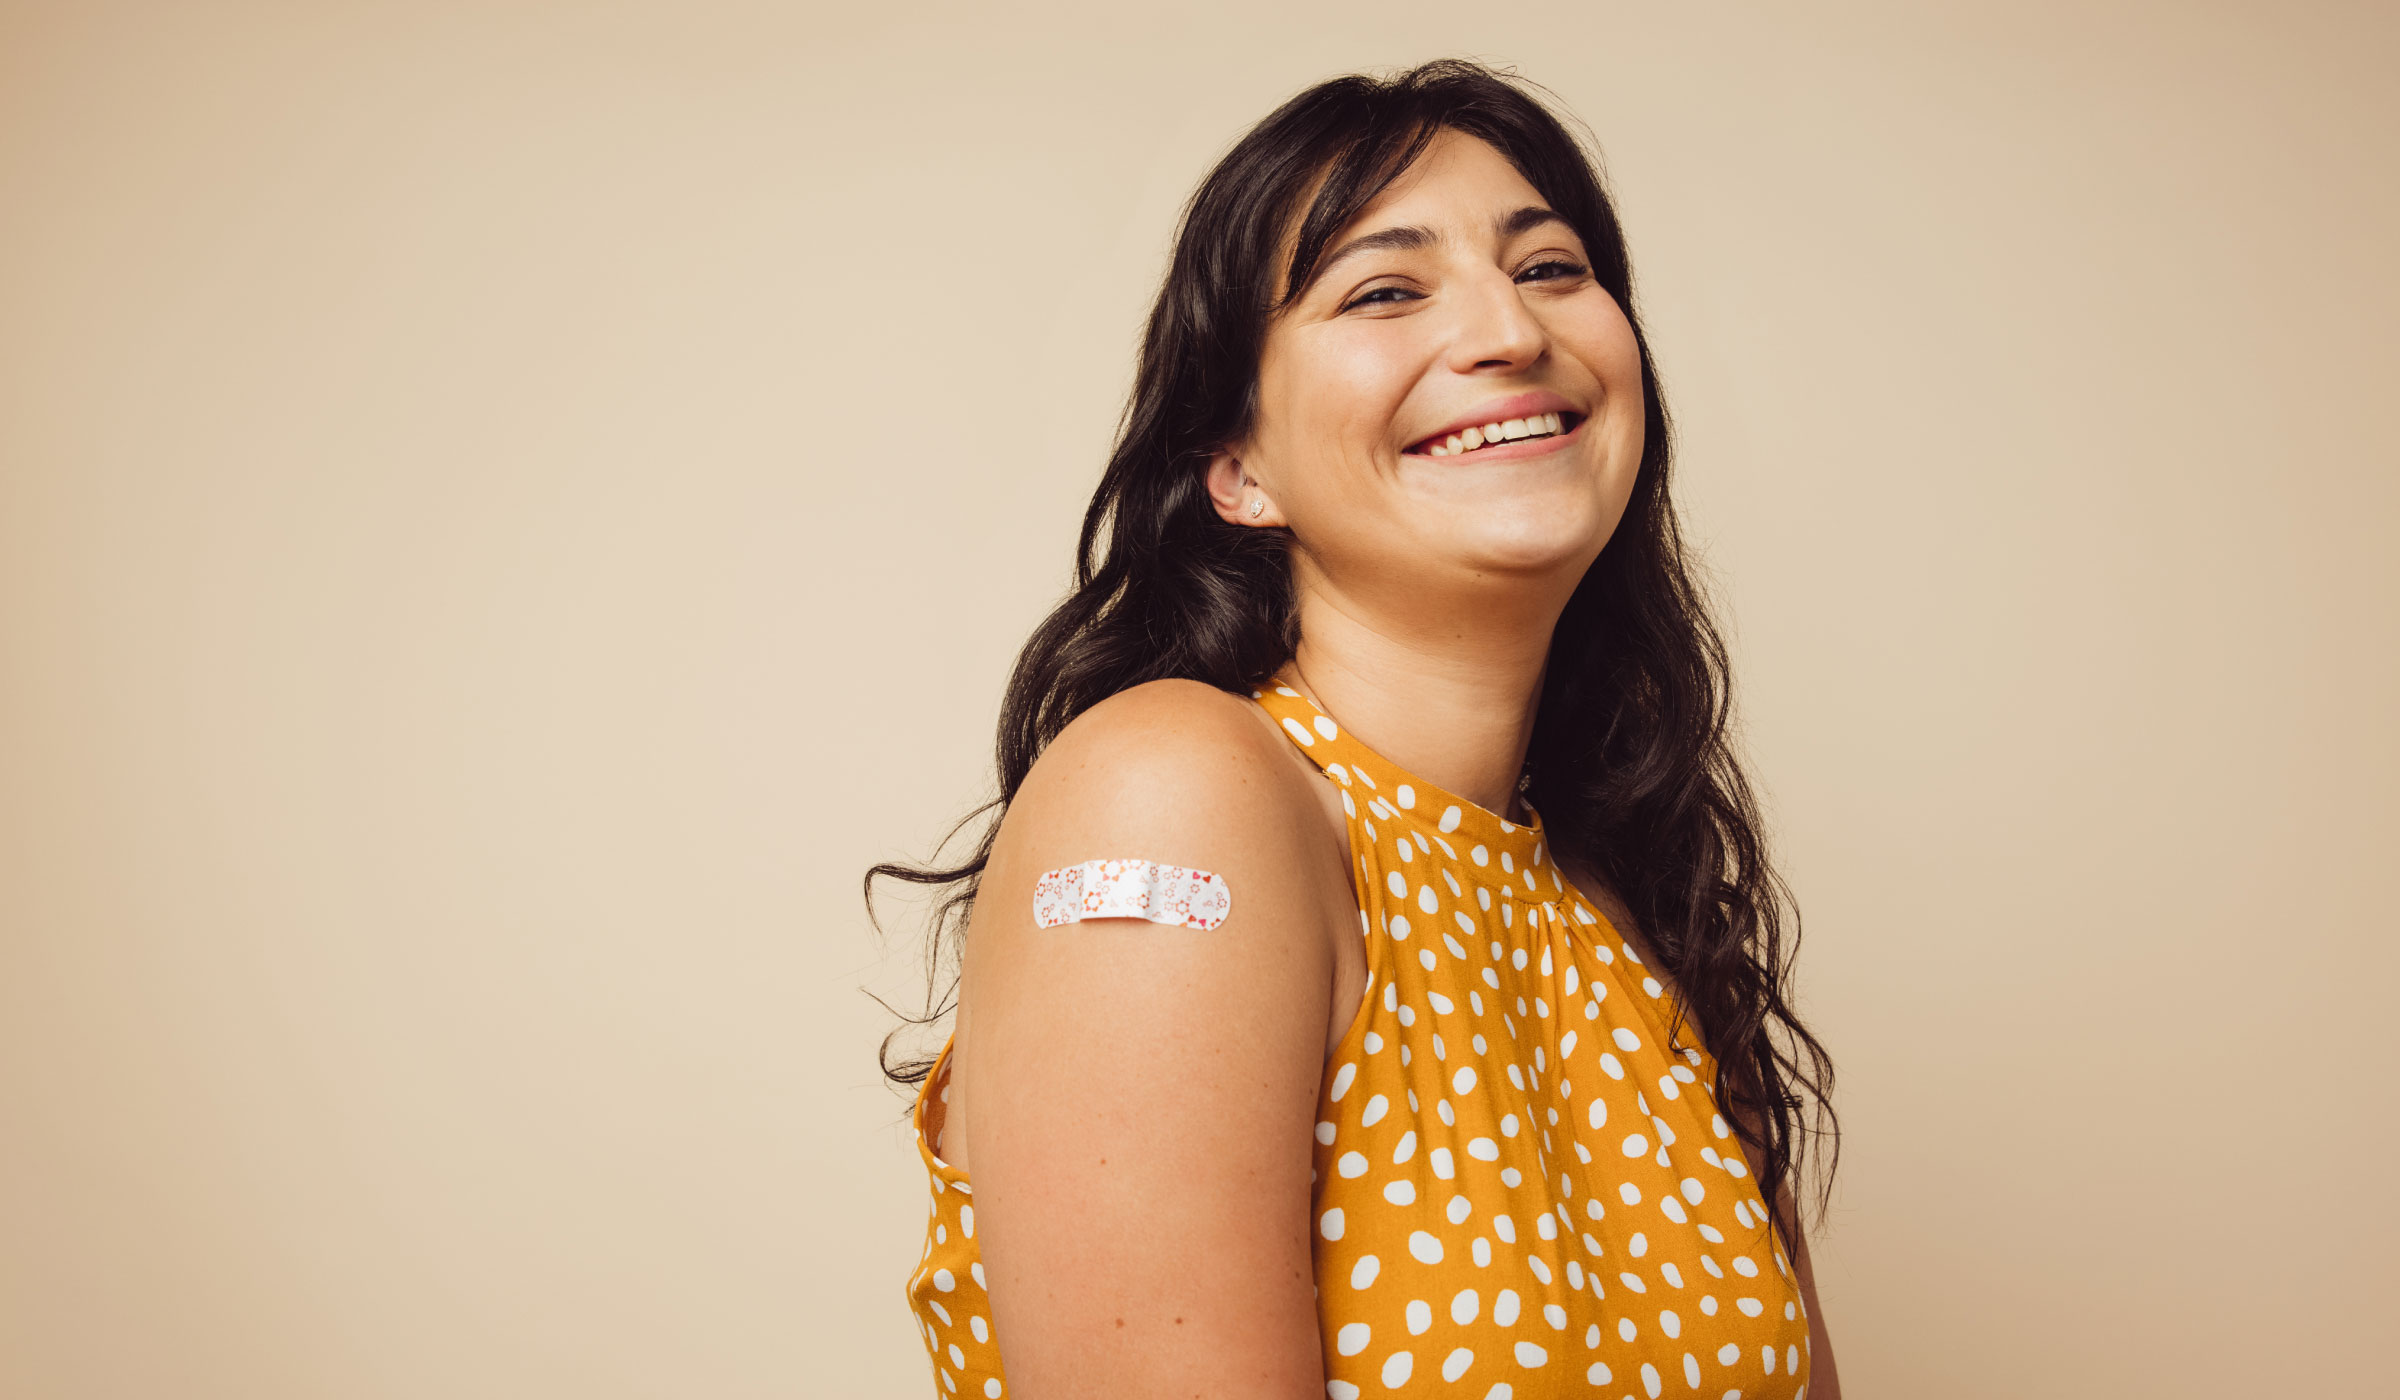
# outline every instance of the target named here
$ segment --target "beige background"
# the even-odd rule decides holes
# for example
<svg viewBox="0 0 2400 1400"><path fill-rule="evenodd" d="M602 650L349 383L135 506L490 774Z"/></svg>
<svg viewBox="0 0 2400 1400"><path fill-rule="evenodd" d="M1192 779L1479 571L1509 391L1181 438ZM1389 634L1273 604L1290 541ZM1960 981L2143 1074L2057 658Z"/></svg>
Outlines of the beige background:
<svg viewBox="0 0 2400 1400"><path fill-rule="evenodd" d="M1804 1008L1840 1060L1849 1155L1818 1272L1853 1395L1980 1397L2368 1393L2391 1385L2395 760L2395 515L2400 27L2388 6L2069 3L1957 5L1271 4L990 8L645 0L606 4L75 4L0 3L0 1393L13 1397L923 1397L929 1379L900 1291L920 1244L922 1174L871 1056L887 1018L859 989L911 996L917 945L872 939L855 894L870 859L921 852L980 791L1003 669L1062 583L1179 200L1237 131L1316 78L1455 52L1514 62L1561 93L1604 143L1683 444L1684 499L1735 628L1749 744L1807 920Z"/></svg>

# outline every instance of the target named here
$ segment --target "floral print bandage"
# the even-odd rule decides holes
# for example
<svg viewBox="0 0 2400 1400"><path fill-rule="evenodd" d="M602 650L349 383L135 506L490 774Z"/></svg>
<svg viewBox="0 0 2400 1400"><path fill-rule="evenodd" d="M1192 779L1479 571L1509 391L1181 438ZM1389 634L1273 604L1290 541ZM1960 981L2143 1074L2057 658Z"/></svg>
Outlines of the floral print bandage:
<svg viewBox="0 0 2400 1400"><path fill-rule="evenodd" d="M1041 875L1033 895L1036 925L1047 928L1089 919L1125 917L1206 931L1221 926L1230 911L1230 887L1217 873L1133 859L1092 860Z"/></svg>

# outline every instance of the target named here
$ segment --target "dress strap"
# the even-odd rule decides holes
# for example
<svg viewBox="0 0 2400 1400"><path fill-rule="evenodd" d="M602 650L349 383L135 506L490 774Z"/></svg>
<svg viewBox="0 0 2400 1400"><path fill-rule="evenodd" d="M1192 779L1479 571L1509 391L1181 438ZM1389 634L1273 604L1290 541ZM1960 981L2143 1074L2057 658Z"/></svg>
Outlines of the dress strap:
<svg viewBox="0 0 2400 1400"><path fill-rule="evenodd" d="M1363 829L1370 845L1399 830L1453 853L1463 851L1476 867L1496 866L1507 886L1522 885L1513 897L1546 898L1563 891L1563 883L1545 860L1543 831L1538 813L1524 823L1514 823L1405 771L1351 735L1293 685L1287 673L1280 673L1253 692L1258 702L1302 752L1341 787L1344 809Z"/></svg>
<svg viewBox="0 0 2400 1400"><path fill-rule="evenodd" d="M1279 673L1252 694L1290 739L1313 762L1347 788L1356 776L1372 791L1388 788L1386 766L1378 756L1354 739L1292 684L1287 676Z"/></svg>

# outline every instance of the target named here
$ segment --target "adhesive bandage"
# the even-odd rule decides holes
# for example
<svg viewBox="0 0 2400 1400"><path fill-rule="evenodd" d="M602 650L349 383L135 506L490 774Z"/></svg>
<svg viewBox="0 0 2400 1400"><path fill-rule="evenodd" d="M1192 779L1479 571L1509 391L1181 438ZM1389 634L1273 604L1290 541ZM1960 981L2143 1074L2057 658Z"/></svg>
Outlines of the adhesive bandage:
<svg viewBox="0 0 2400 1400"><path fill-rule="evenodd" d="M1131 917L1165 925L1208 931L1222 924L1230 910L1230 887L1222 876L1211 872L1131 859L1089 861L1043 874L1037 882L1034 897L1034 914L1038 927L1048 928L1089 919Z"/></svg>

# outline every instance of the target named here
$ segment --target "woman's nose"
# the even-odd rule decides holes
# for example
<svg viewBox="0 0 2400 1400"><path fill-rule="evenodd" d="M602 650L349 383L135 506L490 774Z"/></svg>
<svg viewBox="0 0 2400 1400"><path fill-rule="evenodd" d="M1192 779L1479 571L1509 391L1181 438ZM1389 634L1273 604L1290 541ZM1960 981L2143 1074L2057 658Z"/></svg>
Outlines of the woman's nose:
<svg viewBox="0 0 2400 1400"><path fill-rule="evenodd" d="M1513 280L1496 271L1487 277L1477 277L1458 299L1459 321L1451 349L1451 369L1463 373L1486 368L1520 368L1538 360L1547 349L1548 333Z"/></svg>

